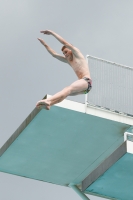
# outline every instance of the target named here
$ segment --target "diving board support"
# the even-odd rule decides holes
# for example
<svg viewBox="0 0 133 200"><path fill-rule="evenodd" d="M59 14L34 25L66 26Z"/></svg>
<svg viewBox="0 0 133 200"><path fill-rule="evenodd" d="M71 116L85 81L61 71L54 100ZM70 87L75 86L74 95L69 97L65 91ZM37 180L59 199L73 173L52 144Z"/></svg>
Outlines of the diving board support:
<svg viewBox="0 0 133 200"><path fill-rule="evenodd" d="M127 143L127 152L133 154L133 126L131 126L124 134L124 141L128 142Z"/></svg>
<svg viewBox="0 0 133 200"><path fill-rule="evenodd" d="M89 94L85 94L85 114L87 111L87 107L88 101L87 103L88 95ZM86 59L87 65L88 63L88 56L87 54Z"/></svg>
<svg viewBox="0 0 133 200"><path fill-rule="evenodd" d="M70 185L69 183L69 187L70 187L84 200L91 200L84 194L83 194L81 190L75 185L71 183Z"/></svg>
<svg viewBox="0 0 133 200"><path fill-rule="evenodd" d="M127 146L126 141L120 145L111 155L107 158L95 169L82 181L82 191L85 191L86 189L87 188L95 181L107 170L116 162L124 155L126 154L127 150Z"/></svg>
<svg viewBox="0 0 133 200"><path fill-rule="evenodd" d="M128 140L128 136L131 137L132 141L133 139L133 126L131 126L124 134L124 141L127 141Z"/></svg>

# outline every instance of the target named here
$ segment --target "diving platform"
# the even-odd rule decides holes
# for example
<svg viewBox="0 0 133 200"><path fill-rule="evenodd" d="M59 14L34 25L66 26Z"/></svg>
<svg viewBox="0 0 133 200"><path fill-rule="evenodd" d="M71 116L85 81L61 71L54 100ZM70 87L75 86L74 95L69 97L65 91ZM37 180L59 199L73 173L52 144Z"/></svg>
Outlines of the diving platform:
<svg viewBox="0 0 133 200"><path fill-rule="evenodd" d="M64 101L52 107L49 111L45 110L39 110L35 108L5 144L0 148L0 171L6 173L51 183L68 187L72 184L78 188L83 193L89 193L93 194L93 190L92 187L101 175L102 176L112 166L116 164L118 160L127 154L127 144L124 140L124 133L131 129L132 131L133 120L131 117L127 117L123 115L118 115L118 113L109 112L94 108L84 104L67 100ZM131 171L126 174L131 176ZM132 159L133 155L131 155Z"/></svg>
<svg viewBox="0 0 133 200"><path fill-rule="evenodd" d="M110 76L110 71L117 67L114 63L87 56L93 82L93 89L89 94L85 96L85 102L83 103L76 102L65 99L65 100L51 107L49 111L44 109L40 110L35 108L5 143L0 148L0 172L6 173L27 178L71 188L84 200L90 199L85 194L89 194L110 199L129 200L133 200L133 185L132 187L133 179L133 113L132 100L133 94L131 93L133 85L130 77L133 73L133 69L119 65L118 64L117 74L130 74L126 81L127 85L124 83L116 80L115 84L113 85L114 80ZM101 67L102 69L106 66L105 74L100 75ZM97 73L95 68L98 64L99 61L100 63ZM127 98L126 92L127 92L126 86L128 86L128 94L131 95ZM47 95L43 98L47 98L51 95ZM117 95L115 94L119 91Z"/></svg>

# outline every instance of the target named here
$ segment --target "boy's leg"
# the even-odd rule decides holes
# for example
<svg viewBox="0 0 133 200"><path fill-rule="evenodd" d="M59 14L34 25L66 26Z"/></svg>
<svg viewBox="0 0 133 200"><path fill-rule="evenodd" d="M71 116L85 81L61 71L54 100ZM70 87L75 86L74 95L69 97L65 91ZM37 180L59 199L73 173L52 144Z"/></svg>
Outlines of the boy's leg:
<svg viewBox="0 0 133 200"><path fill-rule="evenodd" d="M69 86L65 88L61 91L57 93L51 97L50 97L47 99L38 101L36 105L37 108L44 108L49 110L50 109L50 105L51 106L58 103L62 101L68 96L76 95L84 93L82 92L88 88L88 84L87 83L84 79L79 79L81 80L78 80L73 83Z"/></svg>

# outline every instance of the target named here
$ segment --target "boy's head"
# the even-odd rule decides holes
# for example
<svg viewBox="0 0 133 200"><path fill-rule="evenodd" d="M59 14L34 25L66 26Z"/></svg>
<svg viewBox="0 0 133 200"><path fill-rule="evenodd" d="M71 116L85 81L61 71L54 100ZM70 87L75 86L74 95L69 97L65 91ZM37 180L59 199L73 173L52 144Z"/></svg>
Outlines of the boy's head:
<svg viewBox="0 0 133 200"><path fill-rule="evenodd" d="M64 49L68 47L64 46L66 45L62 46L61 51L63 52Z"/></svg>
<svg viewBox="0 0 133 200"><path fill-rule="evenodd" d="M66 58L67 59L71 59L72 55L72 51L65 46L64 45L61 49L63 53Z"/></svg>

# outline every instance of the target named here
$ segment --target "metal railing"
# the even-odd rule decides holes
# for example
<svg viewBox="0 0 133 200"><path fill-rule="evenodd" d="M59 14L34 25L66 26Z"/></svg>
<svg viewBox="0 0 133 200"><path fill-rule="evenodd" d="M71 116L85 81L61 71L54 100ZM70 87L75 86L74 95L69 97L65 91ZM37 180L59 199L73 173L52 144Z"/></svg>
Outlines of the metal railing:
<svg viewBox="0 0 133 200"><path fill-rule="evenodd" d="M90 105L101 107L117 112L125 114L130 116L133 117L133 68L131 67L125 66L108 61L88 55L86 57L90 71L92 80L92 89L88 95L87 100Z"/></svg>

